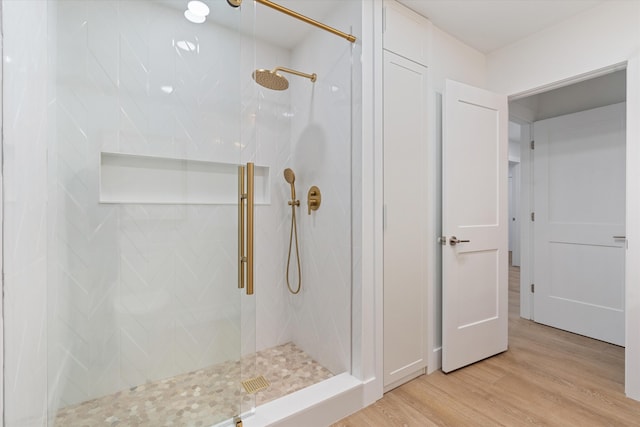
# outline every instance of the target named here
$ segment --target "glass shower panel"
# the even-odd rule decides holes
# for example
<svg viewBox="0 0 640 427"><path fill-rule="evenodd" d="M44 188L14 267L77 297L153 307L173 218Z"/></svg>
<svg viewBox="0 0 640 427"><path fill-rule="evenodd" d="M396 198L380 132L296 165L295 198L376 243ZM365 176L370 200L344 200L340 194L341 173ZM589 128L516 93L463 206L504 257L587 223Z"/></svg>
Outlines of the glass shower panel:
<svg viewBox="0 0 640 427"><path fill-rule="evenodd" d="M253 120L244 127L245 140L257 164L270 167L270 203L256 206L256 275L257 279L256 340L256 375L269 379L270 387L257 395L258 405L351 370L351 190L352 143L351 139L352 65L354 46L346 40L253 2L245 2L242 7L253 5L256 23L254 55L244 77L255 93L248 104ZM289 2L288 6L305 15L342 30L349 30L352 21L360 17L358 2ZM278 73L288 80L288 89L280 91L257 84L250 78L253 70L272 70L283 66L305 74L318 74L315 82L304 76L283 72ZM319 187L322 197L319 210L308 210L308 193L312 186ZM295 188L296 201L292 202L292 184Z"/></svg>
<svg viewBox="0 0 640 427"><path fill-rule="evenodd" d="M50 56L52 77L48 165L47 266L48 309L48 425L72 426L77 425L214 425L241 413L241 292L238 288L238 167L240 160L241 83L238 76L241 62L240 14L221 1L205 2L211 12L187 11L187 1L61 0L49 2Z"/></svg>

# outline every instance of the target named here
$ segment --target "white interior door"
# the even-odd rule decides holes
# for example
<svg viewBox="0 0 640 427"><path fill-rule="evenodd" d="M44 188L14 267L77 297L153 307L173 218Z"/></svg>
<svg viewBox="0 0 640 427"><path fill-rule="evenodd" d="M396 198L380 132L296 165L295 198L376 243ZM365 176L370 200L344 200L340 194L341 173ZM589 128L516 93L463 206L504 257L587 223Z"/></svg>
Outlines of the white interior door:
<svg viewBox="0 0 640 427"><path fill-rule="evenodd" d="M623 103L536 122L534 126L534 205L535 211L534 234L534 321L619 345L624 345L624 322L625 198L625 104Z"/></svg>
<svg viewBox="0 0 640 427"><path fill-rule="evenodd" d="M447 80L444 98L443 137L443 232L446 242L443 252L443 332L442 368L445 373L507 350L508 340L508 210L507 202L508 136L507 98L478 88ZM454 244L456 237L461 243Z"/></svg>

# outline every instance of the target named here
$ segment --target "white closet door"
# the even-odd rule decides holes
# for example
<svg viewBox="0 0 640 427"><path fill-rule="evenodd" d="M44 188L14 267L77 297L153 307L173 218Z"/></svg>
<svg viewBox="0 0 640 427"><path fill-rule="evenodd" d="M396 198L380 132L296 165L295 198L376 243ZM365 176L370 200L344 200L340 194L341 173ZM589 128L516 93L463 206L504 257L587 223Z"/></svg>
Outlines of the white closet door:
<svg viewBox="0 0 640 427"><path fill-rule="evenodd" d="M624 319L625 206L625 159L626 153L625 130L625 104L623 103L536 122L534 126L534 204L535 210L534 233L534 320L538 322L619 345L624 345Z"/></svg>
<svg viewBox="0 0 640 427"><path fill-rule="evenodd" d="M426 190L427 95L427 68L385 50L384 57L384 202L385 208L384 249L384 386L389 389L418 374L426 367L426 295L427 285L426 262L426 225L427 221Z"/></svg>
<svg viewBox="0 0 640 427"><path fill-rule="evenodd" d="M446 237L446 245L443 249L443 335L442 366L443 372L449 372L506 350L508 339L508 265L508 180L508 138L507 101L506 97L447 79L444 97L443 144L443 233Z"/></svg>

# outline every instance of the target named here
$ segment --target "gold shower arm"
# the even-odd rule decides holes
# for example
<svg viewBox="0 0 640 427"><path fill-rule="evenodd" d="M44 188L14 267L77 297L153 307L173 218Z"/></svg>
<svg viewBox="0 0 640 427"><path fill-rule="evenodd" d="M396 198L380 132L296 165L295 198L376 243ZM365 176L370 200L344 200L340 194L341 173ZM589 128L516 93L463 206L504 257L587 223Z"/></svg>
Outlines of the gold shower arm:
<svg viewBox="0 0 640 427"><path fill-rule="evenodd" d="M269 0L255 0L256 2L264 5L276 10L280 12L317 27L334 34L347 40L352 43L355 43L356 37L350 34L345 33L341 31L313 19L294 11L275 3Z"/></svg>
<svg viewBox="0 0 640 427"><path fill-rule="evenodd" d="M311 80L313 82L315 82L317 78L317 73L309 74L292 69L284 67L279 66L272 70L272 72L282 71L288 73L307 78Z"/></svg>

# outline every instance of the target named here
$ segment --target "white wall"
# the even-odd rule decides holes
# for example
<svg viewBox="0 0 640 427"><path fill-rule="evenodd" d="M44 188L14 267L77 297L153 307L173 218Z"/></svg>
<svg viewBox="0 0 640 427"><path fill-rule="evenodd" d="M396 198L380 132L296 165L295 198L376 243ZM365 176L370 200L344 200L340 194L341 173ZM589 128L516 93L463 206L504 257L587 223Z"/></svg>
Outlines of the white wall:
<svg viewBox="0 0 640 427"><path fill-rule="evenodd" d="M609 1L522 40L487 55L487 88L502 94L514 95L524 93L536 88L541 88L557 82L627 61L632 55L637 53L640 46L640 1Z"/></svg>
<svg viewBox="0 0 640 427"><path fill-rule="evenodd" d="M486 62L485 55L478 51L466 45L454 37L432 24L430 27L428 57L428 64L430 71L430 76L434 91L441 94L444 89L444 83L446 79L454 80L471 85L483 88L486 84Z"/></svg>
<svg viewBox="0 0 640 427"><path fill-rule="evenodd" d="M361 244L362 262L357 271L357 276L362 277L362 285L354 287L354 302L359 305L354 311L354 348L353 361L354 375L365 381L363 400L365 406L372 403L383 396L383 341L383 185L382 164L383 143L383 105L380 101L383 90L383 81L380 73L383 68L383 0L368 1L362 0L362 37L360 41L362 49L361 69L362 73L361 110L360 118L362 125L362 156L356 160L360 165L362 194L356 199L361 203L362 222L359 226L362 239L356 245Z"/></svg>
<svg viewBox="0 0 640 427"><path fill-rule="evenodd" d="M4 330L3 299L4 298L0 297L0 366L4 366ZM4 425L4 375L3 372L0 376L0 425ZM4 197L2 192L3 184L2 154L0 149L0 221L4 221L3 215ZM2 68L4 61L0 62L0 100L3 96L2 86ZM3 264L4 256L2 247L4 245L0 245L0 269L3 269ZM0 36L0 58L4 58L2 46L2 36ZM0 129L2 126L3 110L0 102ZM0 277L0 288L4 288L4 279ZM3 232L0 230L0 241L4 242L3 237ZM0 7L0 26L2 21L2 10ZM2 142L0 139L0 145Z"/></svg>
<svg viewBox="0 0 640 427"><path fill-rule="evenodd" d="M603 70L618 69L627 62L627 114L630 118L640 116L640 73L638 69L638 56L640 52L640 1L610 1L588 10L574 17L492 53L487 56L488 86L492 90L512 96L524 96L564 85L568 82L587 78L596 75ZM640 321L640 280L640 271L631 262L627 262L626 285L627 323L625 389L629 397L640 399L640 334L634 333ZM639 238L640 202L637 189L640 181L637 151L640 144L640 136L635 120L627 120L627 233L628 241L627 260L640 259L640 249L634 242ZM525 281L527 272L524 268L522 272ZM526 108L519 113L526 116ZM523 163L528 160L523 155ZM523 169L523 175L528 172Z"/></svg>

